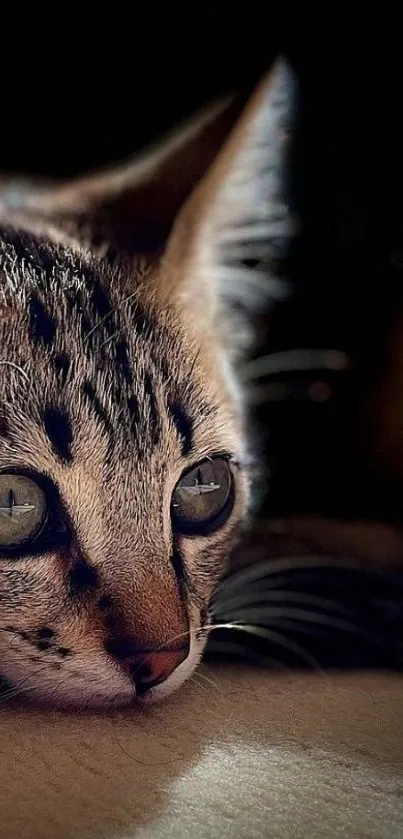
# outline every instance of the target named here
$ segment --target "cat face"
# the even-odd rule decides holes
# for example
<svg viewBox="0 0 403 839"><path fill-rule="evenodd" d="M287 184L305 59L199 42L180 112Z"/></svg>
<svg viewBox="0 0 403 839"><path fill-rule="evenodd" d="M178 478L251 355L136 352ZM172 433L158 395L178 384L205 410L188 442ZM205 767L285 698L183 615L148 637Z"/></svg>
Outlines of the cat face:
<svg viewBox="0 0 403 839"><path fill-rule="evenodd" d="M75 206L75 192L53 198L58 234L48 220L47 208L18 220L6 216L0 234L0 674L17 694L61 707L111 707L164 697L188 677L200 659L208 632L209 602L247 509L249 479L242 404L233 369L238 341L219 291L219 276L229 270L215 257L220 201L217 184L227 189L224 205L233 212L225 159L221 155L195 189L183 192L180 211L162 227L158 244L135 215L137 182L130 194L131 247L116 255L117 230L122 239L122 196L112 198L101 240L112 246L104 258L78 239L70 242L72 219L83 219ZM103 217L97 204L97 186L83 184L77 192L93 233ZM112 203L120 226L113 227Z"/></svg>
<svg viewBox="0 0 403 839"><path fill-rule="evenodd" d="M130 702L135 695L176 667L170 678L153 691L165 693L187 675L201 657L211 593L223 569L230 542L245 512L246 480L240 421L213 336L193 332L180 307L164 308L148 295L154 279L145 266L137 269L137 292L118 272L27 236L3 230L3 258L11 265L18 253L18 293L3 295L0 337L3 363L1 373L0 502L0 656L2 674L13 684L58 704Z"/></svg>

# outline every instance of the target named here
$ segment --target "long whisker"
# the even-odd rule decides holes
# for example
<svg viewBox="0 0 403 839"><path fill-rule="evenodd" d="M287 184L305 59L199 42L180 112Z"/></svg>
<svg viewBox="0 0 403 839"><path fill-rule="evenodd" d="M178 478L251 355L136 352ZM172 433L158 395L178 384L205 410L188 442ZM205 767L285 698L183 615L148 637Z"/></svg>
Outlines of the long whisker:
<svg viewBox="0 0 403 839"><path fill-rule="evenodd" d="M268 667L287 672L291 672L291 667L278 659L253 650L247 643L238 642L231 640L217 640L212 638L209 649L209 651L220 655L231 656L241 656L245 658L247 653L248 659L251 659L257 663Z"/></svg>
<svg viewBox="0 0 403 839"><path fill-rule="evenodd" d="M269 627L273 626L274 629L288 630L295 634L319 638L323 638L322 625L298 620L299 619L289 618L277 617L271 625L268 621L267 626ZM339 641L339 645L345 646L346 640L344 636L336 636ZM332 635L332 647L337 648L338 644L335 643L335 637ZM359 634L358 629L357 627L357 634Z"/></svg>
<svg viewBox="0 0 403 839"><path fill-rule="evenodd" d="M201 675L196 672L189 677L189 681L196 685L199 688L205 692L207 692L208 689L206 685L201 681L199 677Z"/></svg>
<svg viewBox="0 0 403 839"><path fill-rule="evenodd" d="M285 402L293 397L293 389L289 387L286 383L279 381L275 381L261 385L249 387L245 390L245 400L248 405L255 408L272 403ZM320 373L315 379L315 381L308 384L298 398L317 403L327 401L331 395L331 389L328 383L322 380Z"/></svg>
<svg viewBox="0 0 403 839"><path fill-rule="evenodd" d="M7 690L0 692L0 703L5 702L13 698L28 694L30 692L35 690L35 686L31 684L27 684L28 681L44 672L49 668L45 665L37 669L34 674L31 674L18 682L15 683Z"/></svg>
<svg viewBox="0 0 403 839"><path fill-rule="evenodd" d="M320 569L353 570L362 569L362 565L357 560L344 557L337 557L325 558L313 555L288 558L271 559L254 563L233 573L226 577L216 590L215 599L222 593L228 593L232 590L255 583L263 579L267 581L279 573L299 570Z"/></svg>
<svg viewBox="0 0 403 839"><path fill-rule="evenodd" d="M256 604L263 604L279 602L283 604L288 603L295 603L299 605L306 605L315 606L324 611L336 611L343 614L353 614L350 610L335 601L313 595L281 589L271 589L268 591L247 591L243 590L238 594L236 594L231 597L226 597L225 585L221 592L221 597L216 605L218 606L220 612L224 611L229 614L231 610L235 610L244 607L248 608Z"/></svg>
<svg viewBox="0 0 403 839"><path fill-rule="evenodd" d="M104 347L105 346L110 343L123 332L124 332L126 327L122 326L123 327L118 328L113 334L106 339L100 344L100 348Z"/></svg>
<svg viewBox="0 0 403 839"><path fill-rule="evenodd" d="M349 360L347 354L341 351L332 349L297 349L272 353L259 357L247 363L241 371L241 378L245 381L253 381L268 376L277 375L281 373L297 372L317 370L330 370L336 372L340 372L349 368Z"/></svg>
<svg viewBox="0 0 403 839"><path fill-rule="evenodd" d="M207 676L203 673L199 671L196 671L195 675L197 675L198 679L217 690L221 695L222 696L223 695L223 691L218 681L213 679L213 678Z"/></svg>
<svg viewBox="0 0 403 839"><path fill-rule="evenodd" d="M294 641L268 627L256 626L252 624L233 622L213 624L209 627L212 632L219 630L226 629L234 631L244 632L252 636L268 640L279 646L281 646L300 657L300 659L306 662L315 670L322 673L324 672L318 661L302 647Z"/></svg>
<svg viewBox="0 0 403 839"><path fill-rule="evenodd" d="M1 360L0 362L0 366L8 366L14 369L18 372L30 383L30 379L26 371L19 365L11 361L5 360Z"/></svg>
<svg viewBox="0 0 403 839"><path fill-rule="evenodd" d="M327 626L339 630L361 634L370 638L368 631L352 623L326 614L322 614L303 609L281 608L272 607L267 610L264 623L262 610L251 608L244 608L236 612L236 621L243 621L258 626L264 626L269 625L265 622L283 618L290 619L304 623L311 623L323 626ZM230 621L231 615L227 614Z"/></svg>

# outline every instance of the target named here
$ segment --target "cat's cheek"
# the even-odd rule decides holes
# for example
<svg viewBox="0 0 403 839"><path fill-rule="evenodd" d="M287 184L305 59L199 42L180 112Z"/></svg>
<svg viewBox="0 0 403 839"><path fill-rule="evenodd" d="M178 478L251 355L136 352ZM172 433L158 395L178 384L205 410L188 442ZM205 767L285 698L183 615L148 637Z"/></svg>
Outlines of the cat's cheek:
<svg viewBox="0 0 403 839"><path fill-rule="evenodd" d="M21 645L19 652L15 649L0 650L0 672L6 683L6 691L18 700L32 703L37 706L46 708L51 707L62 711L101 710L131 706L134 700L134 689L131 683L118 668L112 668L108 661L83 658L74 664L66 661L56 669L54 662L38 657L33 661Z"/></svg>

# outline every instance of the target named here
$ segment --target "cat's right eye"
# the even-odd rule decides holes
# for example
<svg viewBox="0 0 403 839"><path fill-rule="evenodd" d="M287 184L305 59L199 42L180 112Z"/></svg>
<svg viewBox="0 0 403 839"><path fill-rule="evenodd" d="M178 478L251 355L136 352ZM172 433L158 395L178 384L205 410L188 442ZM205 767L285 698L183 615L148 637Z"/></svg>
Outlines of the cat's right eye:
<svg viewBox="0 0 403 839"><path fill-rule="evenodd" d="M28 542L33 542L41 533L46 523L48 510L46 496L42 489L31 479L22 475L0 473L0 550L18 548Z"/></svg>
<svg viewBox="0 0 403 839"><path fill-rule="evenodd" d="M171 509L172 520L176 532L185 535L207 535L218 529L229 517L233 505L234 495L234 482L228 458L215 456L204 460L184 473L176 485L173 495Z"/></svg>

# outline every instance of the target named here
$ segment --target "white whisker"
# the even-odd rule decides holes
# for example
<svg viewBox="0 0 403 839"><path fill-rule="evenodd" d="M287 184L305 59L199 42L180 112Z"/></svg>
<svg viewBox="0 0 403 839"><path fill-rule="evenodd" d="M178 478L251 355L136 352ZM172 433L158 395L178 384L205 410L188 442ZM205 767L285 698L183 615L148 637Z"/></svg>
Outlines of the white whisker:
<svg viewBox="0 0 403 839"><path fill-rule="evenodd" d="M279 633L270 628L266 627L256 626L252 624L239 622L226 622L210 626L211 631L218 630L227 629L232 631L243 632L249 635L270 641L289 650L298 656L307 663L314 669L323 672L323 671L318 661L302 647L294 641Z"/></svg>
<svg viewBox="0 0 403 839"><path fill-rule="evenodd" d="M231 610L235 611L239 608L252 606L256 604L268 604L278 602L283 604L288 603L295 603L301 605L307 605L321 609L325 612L333 610L345 614L349 614L349 610L344 606L336 601L300 592L289 591L286 589L270 589L269 591L242 589L240 593L236 594L229 598L225 597L225 587L224 585L218 605L221 611L225 609L225 612L229 614Z"/></svg>
<svg viewBox="0 0 403 839"><path fill-rule="evenodd" d="M311 623L323 626L328 626L340 630L368 635L368 633L351 622L335 617L303 609L290 608L286 607L282 608L269 607L264 614L266 619L263 625L263 609L249 608L238 609L231 617L231 612L225 613L229 620L239 621L258 626L266 625L266 620L271 622L281 618L292 619L301 622Z"/></svg>
<svg viewBox="0 0 403 839"><path fill-rule="evenodd" d="M244 365L240 375L244 381L250 381L265 377L282 373L323 370L330 370L336 372L340 372L349 368L349 358L343 351L328 349L298 349L272 353L258 358Z"/></svg>
<svg viewBox="0 0 403 839"><path fill-rule="evenodd" d="M14 369L18 372L30 383L30 380L28 375L24 369L19 365L11 361L5 360L0 360L0 366L5 365L3 366L8 366Z"/></svg>
<svg viewBox="0 0 403 839"><path fill-rule="evenodd" d="M272 559L254 563L226 577L217 589L213 599L213 605L221 595L228 597L229 593L235 589L253 584L265 579L265 585L270 585L270 581L276 574L314 569L333 569L339 571L346 569L352 570L363 567L356 560L345 557L334 557L328 558L310 555L290 558ZM273 580L272 585L278 587L278 581ZM251 554L251 558L257 554L256 550ZM266 551L264 546L260 552Z"/></svg>

